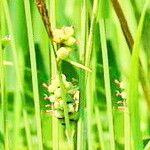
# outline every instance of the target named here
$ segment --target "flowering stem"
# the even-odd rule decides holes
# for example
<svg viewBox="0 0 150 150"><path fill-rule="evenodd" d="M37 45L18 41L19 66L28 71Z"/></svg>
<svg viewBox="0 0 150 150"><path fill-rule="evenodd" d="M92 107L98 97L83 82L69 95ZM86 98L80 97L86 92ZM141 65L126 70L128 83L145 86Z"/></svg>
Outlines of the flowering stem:
<svg viewBox="0 0 150 150"><path fill-rule="evenodd" d="M48 10L47 10L45 2L42 0L36 0L36 4L40 14L41 14L42 19L47 32L51 42L52 48L56 59L56 56L57 58L55 47L52 39L53 37L51 26L50 20L49 19Z"/></svg>
<svg viewBox="0 0 150 150"><path fill-rule="evenodd" d="M58 72L60 84L61 91L62 97L64 101L64 110L65 122L67 135L68 141L70 141L72 137L71 136L71 129L70 125L69 114L67 104L67 100L69 97L67 94L67 92L65 86L63 82L61 70L61 62L59 62L58 64L57 62L57 67L58 71L57 69Z"/></svg>

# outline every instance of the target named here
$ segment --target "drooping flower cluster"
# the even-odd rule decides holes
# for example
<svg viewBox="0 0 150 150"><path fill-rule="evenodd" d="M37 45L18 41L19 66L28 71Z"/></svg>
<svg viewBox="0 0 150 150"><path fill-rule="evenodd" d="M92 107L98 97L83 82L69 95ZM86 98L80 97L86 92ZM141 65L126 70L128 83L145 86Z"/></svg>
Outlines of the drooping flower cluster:
<svg viewBox="0 0 150 150"><path fill-rule="evenodd" d="M49 94L45 95L45 99L49 101L49 104L45 106L48 108L47 112L56 117L60 119L64 118L64 104L65 100L62 97L62 92L61 90L59 76L57 76L53 79L52 80L50 85L43 84L46 88ZM62 75L62 78L64 86L65 86L65 91L66 89L68 96L69 94L69 99L67 100L67 104L69 116L70 116L77 112L78 111L79 99L79 91L76 84L68 81L67 82L66 77L63 73Z"/></svg>
<svg viewBox="0 0 150 150"><path fill-rule="evenodd" d="M116 95L119 99L117 103L119 111L120 110L124 110L126 105L126 93L124 85L122 81L116 80L114 81L115 83L118 87L118 89L116 91Z"/></svg>
<svg viewBox="0 0 150 150"><path fill-rule="evenodd" d="M74 29L71 25L71 27L63 27L59 29L54 29L52 32L53 36L53 40L58 46L59 44L59 47L56 52L56 53L58 60L62 60L68 58L69 55L72 50L73 50L71 46L73 46L76 42L76 40L73 35L74 35Z"/></svg>

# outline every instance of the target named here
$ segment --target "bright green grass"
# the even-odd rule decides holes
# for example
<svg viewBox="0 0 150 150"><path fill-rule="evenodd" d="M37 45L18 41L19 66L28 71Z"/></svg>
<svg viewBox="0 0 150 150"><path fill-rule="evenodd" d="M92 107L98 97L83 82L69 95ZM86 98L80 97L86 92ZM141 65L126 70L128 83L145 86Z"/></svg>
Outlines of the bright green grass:
<svg viewBox="0 0 150 150"><path fill-rule="evenodd" d="M121 18L120 14L116 15L112 3L116 6L116 0L55 0L45 0L49 15L52 28L66 26L74 26L77 43L73 52L68 60L64 62L59 66L56 62L51 43L44 26L40 15L37 9L35 1L25 0L1 0L0 5L0 101L0 149L11 150L67 150L124 150L150 150L150 131L149 124L150 101L149 80L150 70L149 51L150 47L149 43L150 35L149 29L150 25L150 4L149 0L145 0L119 1L123 13L126 19L131 35L126 35L134 37L134 43L127 43L123 29L126 33L126 26L121 27L118 17ZM68 114L67 105L64 105L65 122L66 126L62 125L60 121L45 112L47 103L44 99L45 90L42 83L50 83L52 78L61 73L61 71L66 75L68 82L72 78L77 79L80 91L79 117L77 122L72 125L69 119ZM114 82L116 79L124 82L127 95L126 100L126 105L123 107L118 107L119 97L116 96L116 91L118 87ZM61 86L63 98L67 99L66 91L62 82ZM4 39L6 35L10 35L11 40L6 42ZM74 131L74 137L71 136Z"/></svg>

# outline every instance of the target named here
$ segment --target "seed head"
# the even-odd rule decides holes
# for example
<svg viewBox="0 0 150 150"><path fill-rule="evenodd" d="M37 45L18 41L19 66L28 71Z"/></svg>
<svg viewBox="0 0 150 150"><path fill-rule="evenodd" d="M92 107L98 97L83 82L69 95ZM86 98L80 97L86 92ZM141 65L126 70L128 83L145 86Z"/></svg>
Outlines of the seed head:
<svg viewBox="0 0 150 150"><path fill-rule="evenodd" d="M61 43L64 39L64 31L61 29L54 29L53 32L53 41L56 43Z"/></svg>
<svg viewBox="0 0 150 150"><path fill-rule="evenodd" d="M66 46L71 46L76 43L76 39L75 38L71 36L72 37L70 37L66 40L63 42Z"/></svg>
<svg viewBox="0 0 150 150"><path fill-rule="evenodd" d="M70 27L63 27L64 33L67 38L73 35L74 33L74 29L71 25Z"/></svg>
<svg viewBox="0 0 150 150"><path fill-rule="evenodd" d="M68 58L70 51L70 49L65 47L61 47L61 49L60 47L56 53L58 58L59 59L64 59Z"/></svg>

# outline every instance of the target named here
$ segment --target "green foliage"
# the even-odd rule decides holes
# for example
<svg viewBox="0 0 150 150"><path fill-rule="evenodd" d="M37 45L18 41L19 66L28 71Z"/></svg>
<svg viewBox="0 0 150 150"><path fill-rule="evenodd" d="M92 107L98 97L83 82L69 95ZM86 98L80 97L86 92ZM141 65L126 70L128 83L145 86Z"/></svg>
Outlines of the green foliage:
<svg viewBox="0 0 150 150"><path fill-rule="evenodd" d="M138 150L150 150L150 130L149 126L150 98L150 82L149 78L150 72L149 50L150 46L149 42L150 32L150 5L149 0L140 0L124 1L118 0L69 0L37 0L33 1L27 0L0 0L0 103L0 149L11 150L67 150ZM57 76L59 80L59 84L56 91L50 92L43 87L43 85L49 87ZM44 99L45 95L55 95L57 92L57 96L54 102L50 103L49 98ZM73 101L75 95L74 91L79 91L79 104L75 106L75 101ZM52 112L53 109L61 110L61 118L55 116ZM63 100L63 105L51 107L59 99ZM68 83L74 86L68 90L66 87ZM62 74L66 75L66 80L64 83ZM76 113L72 110L76 107ZM42 8L46 7L48 11Z"/></svg>

